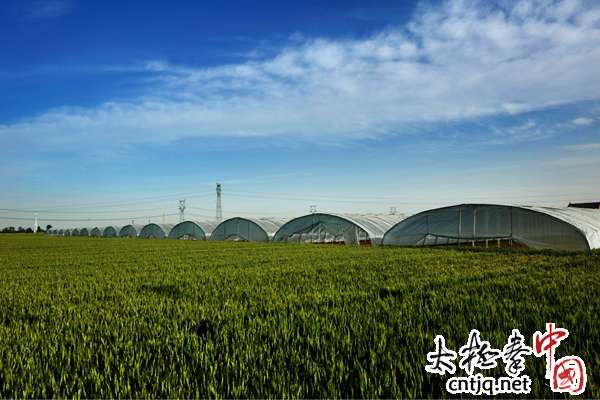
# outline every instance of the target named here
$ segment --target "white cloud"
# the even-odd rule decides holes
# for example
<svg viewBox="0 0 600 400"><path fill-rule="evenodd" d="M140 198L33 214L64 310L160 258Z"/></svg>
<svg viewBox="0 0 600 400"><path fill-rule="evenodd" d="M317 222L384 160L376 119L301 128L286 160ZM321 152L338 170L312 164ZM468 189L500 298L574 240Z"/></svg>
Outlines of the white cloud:
<svg viewBox="0 0 600 400"><path fill-rule="evenodd" d="M145 96L125 101L107 103L94 108L70 108L51 110L44 114L15 124L0 126L0 136L28 137L47 145L166 142L192 137L282 137L336 141L401 133L407 124L467 119L500 114L513 114L599 98L600 87L600 14L597 3L591 4L580 1L521 1L505 7L489 6L487 2L465 0L420 7L407 26L390 28L366 38L350 40L304 39L299 34L273 58L209 68L175 66L163 60L145 63L145 70L156 75ZM531 135L533 127L510 135Z"/></svg>
<svg viewBox="0 0 600 400"><path fill-rule="evenodd" d="M579 117L572 120L572 122L573 124L578 125L582 125L586 126L587 125L591 125L594 121L594 119L585 117Z"/></svg>

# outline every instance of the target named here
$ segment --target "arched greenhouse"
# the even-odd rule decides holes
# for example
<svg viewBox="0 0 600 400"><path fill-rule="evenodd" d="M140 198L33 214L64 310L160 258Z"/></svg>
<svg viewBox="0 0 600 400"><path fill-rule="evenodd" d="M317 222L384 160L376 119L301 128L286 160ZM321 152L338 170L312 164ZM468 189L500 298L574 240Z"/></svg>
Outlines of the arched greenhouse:
<svg viewBox="0 0 600 400"><path fill-rule="evenodd" d="M469 244L473 246L523 246L536 249L576 250L600 248L600 211L575 208L559 208L528 206L513 206L486 204L463 204L425 211L410 217L398 223L384 235L383 245L436 245Z"/></svg>
<svg viewBox="0 0 600 400"><path fill-rule="evenodd" d="M202 240L206 240L208 236L210 236L216 226L216 222L207 222L187 221L183 221L173 226L170 230L168 234L168 239L183 239Z"/></svg>
<svg viewBox="0 0 600 400"><path fill-rule="evenodd" d="M151 239L163 239L168 237L170 231L174 226L171 224L162 224L150 223L145 225L139 233L138 238Z"/></svg>
<svg viewBox="0 0 600 400"><path fill-rule="evenodd" d="M236 217L225 220L216 227L211 236L211 240L219 240L263 242L268 242L274 235L284 224L286 220L280 220L268 218L261 218L259 219Z"/></svg>
<svg viewBox="0 0 600 400"><path fill-rule="evenodd" d="M94 228L90 230L90 236L93 237L101 237L102 235L102 230L98 227L94 227Z"/></svg>
<svg viewBox="0 0 600 400"><path fill-rule="evenodd" d="M143 227L142 225L130 224L123 226L119 231L118 237L127 237L134 238L138 237L139 234Z"/></svg>
<svg viewBox="0 0 600 400"><path fill-rule="evenodd" d="M77 228L72 228L70 232L70 236L80 236L80 230Z"/></svg>
<svg viewBox="0 0 600 400"><path fill-rule="evenodd" d="M366 244L376 245L380 243L386 231L406 217L400 214L389 215L379 214L343 214L313 213L293 219L284 224L275 234L273 238L273 242L325 243Z"/></svg>
<svg viewBox="0 0 600 400"><path fill-rule="evenodd" d="M120 229L119 227L115 226L106 226L102 231L102 237L117 237L119 233Z"/></svg>
<svg viewBox="0 0 600 400"><path fill-rule="evenodd" d="M79 236L86 236L84 237L90 236L90 229L88 228L81 228L79 231Z"/></svg>

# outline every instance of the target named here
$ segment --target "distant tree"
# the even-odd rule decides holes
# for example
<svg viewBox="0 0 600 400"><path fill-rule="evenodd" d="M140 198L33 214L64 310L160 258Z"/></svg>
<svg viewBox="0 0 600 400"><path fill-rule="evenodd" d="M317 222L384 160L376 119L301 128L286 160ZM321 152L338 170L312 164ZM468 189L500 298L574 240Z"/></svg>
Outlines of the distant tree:
<svg viewBox="0 0 600 400"><path fill-rule="evenodd" d="M24 230L25 229L21 226L19 226L17 230L19 232L23 232Z"/></svg>
<svg viewBox="0 0 600 400"><path fill-rule="evenodd" d="M52 227L52 225L48 224L46 227L46 231L49 231Z"/></svg>
<svg viewBox="0 0 600 400"><path fill-rule="evenodd" d="M28 227L25 231L25 233L33 233L33 229L30 227Z"/></svg>

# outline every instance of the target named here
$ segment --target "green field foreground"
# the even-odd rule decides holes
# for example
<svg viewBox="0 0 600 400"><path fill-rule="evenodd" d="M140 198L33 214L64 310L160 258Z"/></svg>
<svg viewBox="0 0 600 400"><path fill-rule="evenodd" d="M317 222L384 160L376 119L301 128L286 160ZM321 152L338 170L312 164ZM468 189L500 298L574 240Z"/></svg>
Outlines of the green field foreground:
<svg viewBox="0 0 600 400"><path fill-rule="evenodd" d="M303 397L446 397L445 380L425 373L426 353L433 350L433 339L437 333L446 336L448 347L456 351L467 341L469 330L476 327L495 348L502 348L513 328L519 328L530 344L532 332L544 329L548 320L570 330L570 335L559 347L557 356L578 355L586 362L588 374L587 397L600 397L600 252L569 253L410 248L389 248L121 239L68 238L27 235L0 235L0 397ZM544 377L544 359L529 356L524 371L533 381L531 397L554 397ZM505 376L502 361L493 375Z"/></svg>

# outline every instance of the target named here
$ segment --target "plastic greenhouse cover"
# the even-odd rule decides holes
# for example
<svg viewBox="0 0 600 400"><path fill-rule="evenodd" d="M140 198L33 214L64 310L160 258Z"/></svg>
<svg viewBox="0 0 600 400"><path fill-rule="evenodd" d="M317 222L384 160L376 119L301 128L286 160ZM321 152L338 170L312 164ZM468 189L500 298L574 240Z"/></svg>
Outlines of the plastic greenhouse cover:
<svg viewBox="0 0 600 400"><path fill-rule="evenodd" d="M347 214L325 213L315 213L313 214L307 214L293 219L289 221L280 228L275 235L276 238L288 237L298 233L303 233L306 228L310 228L316 222L329 222L337 220L354 225L366 232L373 243L379 242L385 233L393 226L408 216L401 214ZM301 224L302 220L307 220L307 224ZM296 228L297 223L302 226Z"/></svg>
<svg viewBox="0 0 600 400"><path fill-rule="evenodd" d="M520 205L480 204L462 204L425 211L403 221L386 233L383 244L413 245L426 238L428 234L455 239L459 237L463 239L509 238L513 237L534 248L552 248L570 250L579 249L583 246L592 249L600 247L600 212L595 210L572 208L558 208ZM547 219L540 219L543 215Z"/></svg>
<svg viewBox="0 0 600 400"><path fill-rule="evenodd" d="M263 234L264 236L264 240L269 241L282 225L283 226L287 219L266 217L261 218L243 217L232 217L221 222L215 229L211 238L211 240L225 240L232 235L238 235L245 238L247 240L263 240ZM261 232L260 237L247 237L252 229L258 230L255 232ZM243 228L243 232L239 230Z"/></svg>
<svg viewBox="0 0 600 400"><path fill-rule="evenodd" d="M174 225L167 233L167 237L172 238L178 238L171 236L178 233L186 234L194 232L187 232L189 225L195 226L201 230L204 234L205 239L209 237L217 225L216 221L199 221L187 220ZM192 227L192 231L195 229Z"/></svg>
<svg viewBox="0 0 600 400"><path fill-rule="evenodd" d="M570 224L576 228L586 237L590 249L596 249L600 248L600 210L569 207L561 208L530 206L516 206L526 209L528 209L546 214L561 220Z"/></svg>

